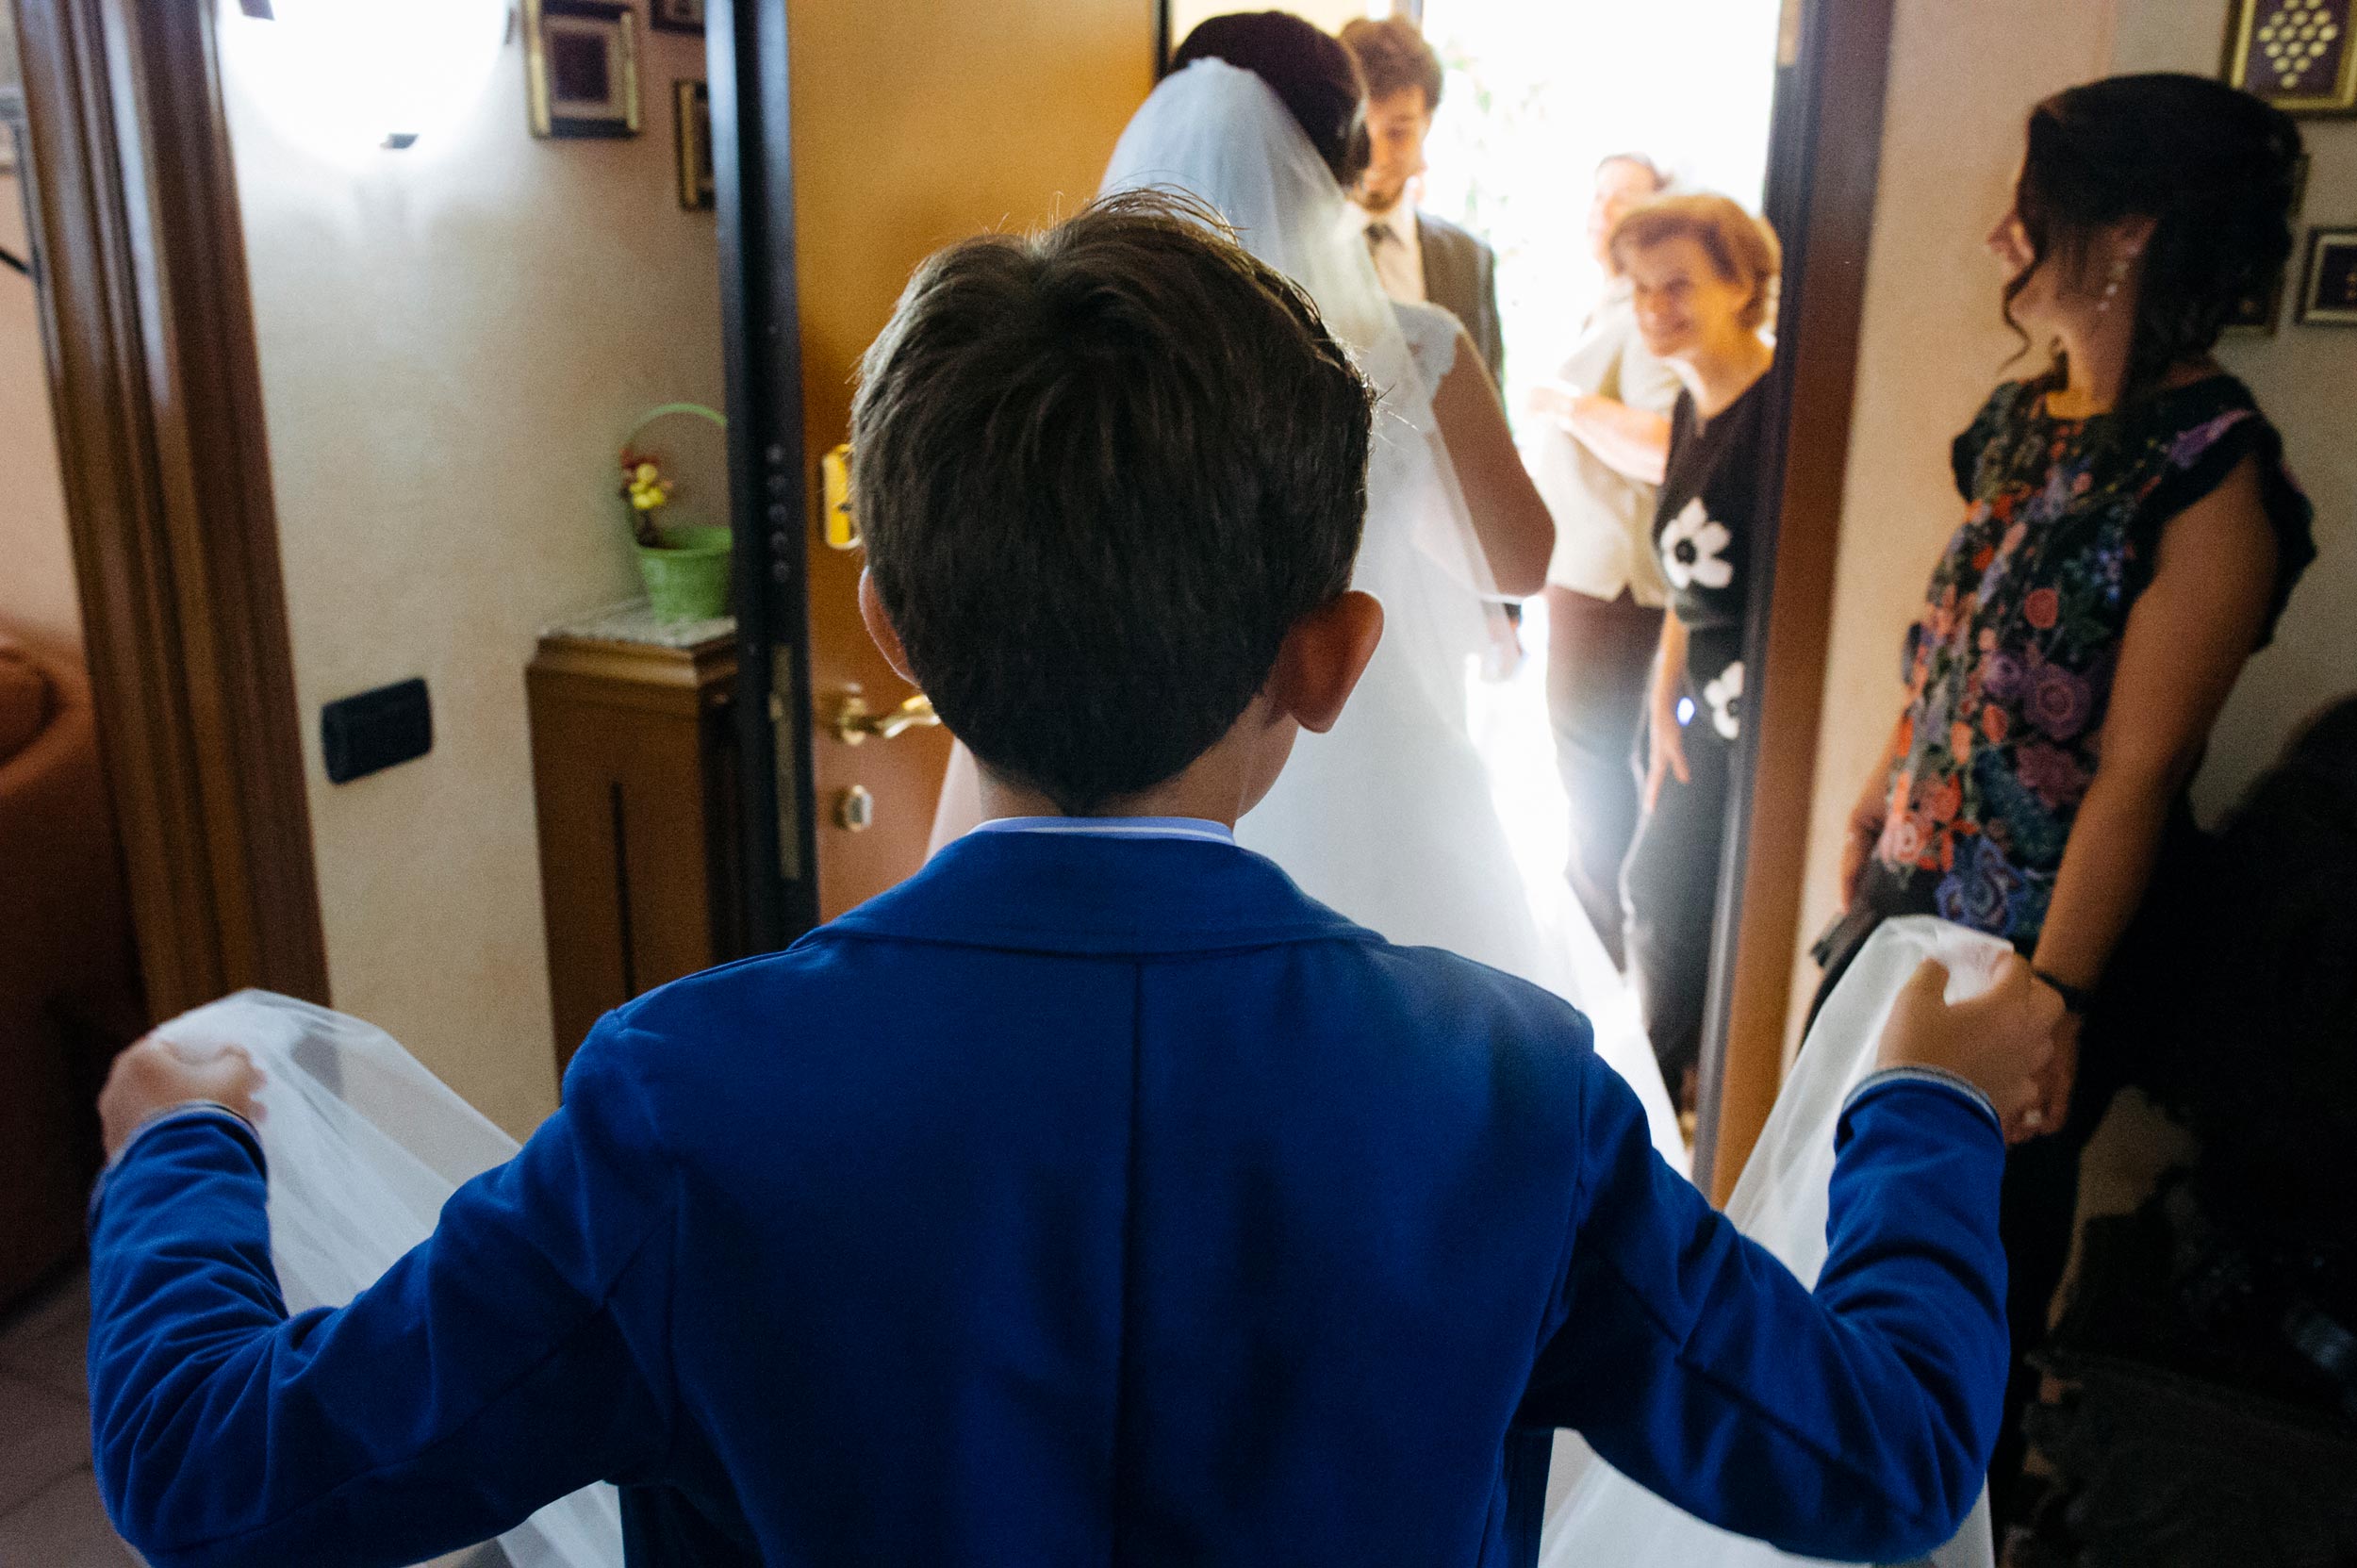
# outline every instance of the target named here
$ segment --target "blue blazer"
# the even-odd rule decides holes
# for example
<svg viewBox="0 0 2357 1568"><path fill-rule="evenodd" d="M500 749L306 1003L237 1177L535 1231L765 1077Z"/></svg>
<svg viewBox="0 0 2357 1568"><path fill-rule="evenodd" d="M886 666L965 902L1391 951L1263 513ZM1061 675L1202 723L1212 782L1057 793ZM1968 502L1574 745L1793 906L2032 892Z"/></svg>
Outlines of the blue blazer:
<svg viewBox="0 0 2357 1568"><path fill-rule="evenodd" d="M599 1478L675 1489L766 1564L1491 1564L1526 1556L1529 1530L1508 1528L1508 1434L1575 1426L1616 1466L1701 1516L1805 1554L1876 1561L1914 1556L1949 1536L1980 1489L2007 1365L1996 1216L2003 1143L1986 1109L1950 1087L1886 1079L1852 1103L1831 1198L1831 1255L1813 1296L1655 1156L1637 1098L1592 1052L1586 1020L1552 995L1448 954L1393 947L1304 897L1272 863L1224 844L978 834L902 886L777 953L665 986L602 1020L569 1068L564 1104L512 1162L461 1189L433 1236L347 1308L286 1318L269 1263L262 1159L244 1124L220 1113L168 1119L132 1143L94 1201L91 1369L98 1477L114 1523L156 1568L407 1564L508 1528L543 1502Z"/></svg>

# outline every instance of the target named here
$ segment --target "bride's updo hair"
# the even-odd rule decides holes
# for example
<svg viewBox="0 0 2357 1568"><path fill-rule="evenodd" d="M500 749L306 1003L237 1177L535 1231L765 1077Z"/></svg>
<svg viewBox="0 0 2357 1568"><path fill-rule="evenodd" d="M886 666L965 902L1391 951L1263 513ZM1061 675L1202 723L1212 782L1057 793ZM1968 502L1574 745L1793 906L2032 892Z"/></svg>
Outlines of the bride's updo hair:
<svg viewBox="0 0 2357 1568"><path fill-rule="evenodd" d="M2006 312L2036 269L2052 258L2072 285L2085 289L2096 232L2129 218L2151 218L2156 225L2145 252L2125 391L2132 398L2155 390L2171 366L2207 355L2239 303L2268 290L2294 246L2290 220L2302 148L2299 129L2287 115L2246 92L2188 74L2149 74L2110 77L2066 90L2038 104L2030 116L2015 207L2036 259L2005 289Z"/></svg>
<svg viewBox="0 0 2357 1568"><path fill-rule="evenodd" d="M1364 124L1365 81L1356 58L1341 41L1299 16L1273 10L1211 16L1193 29L1171 57L1173 73L1199 59L1215 58L1260 76L1277 94L1343 189L1352 188L1368 165L1372 147Z"/></svg>

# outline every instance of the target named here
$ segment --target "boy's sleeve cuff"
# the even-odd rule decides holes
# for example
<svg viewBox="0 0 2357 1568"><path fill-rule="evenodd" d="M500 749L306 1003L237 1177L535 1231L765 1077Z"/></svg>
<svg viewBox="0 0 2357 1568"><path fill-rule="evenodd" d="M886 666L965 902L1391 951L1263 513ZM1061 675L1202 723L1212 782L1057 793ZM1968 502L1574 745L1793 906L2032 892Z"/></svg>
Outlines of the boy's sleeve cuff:
<svg viewBox="0 0 2357 1568"><path fill-rule="evenodd" d="M1869 1075L1853 1089L1844 1103L1841 1114L1844 1119L1863 1101L1898 1087L1915 1086L1932 1089L1963 1099L1976 1108L2002 1139L2004 1131L2003 1119L1990 1097L1975 1083L1961 1075L1936 1066L1922 1065L1901 1065L1881 1069Z"/></svg>
<svg viewBox="0 0 2357 1568"><path fill-rule="evenodd" d="M120 1164L151 1131L169 1123L190 1117L202 1116L224 1118L259 1150L258 1131L248 1117L227 1105L213 1100L190 1100L152 1112L137 1125L119 1149L108 1159L106 1169L110 1171Z"/></svg>

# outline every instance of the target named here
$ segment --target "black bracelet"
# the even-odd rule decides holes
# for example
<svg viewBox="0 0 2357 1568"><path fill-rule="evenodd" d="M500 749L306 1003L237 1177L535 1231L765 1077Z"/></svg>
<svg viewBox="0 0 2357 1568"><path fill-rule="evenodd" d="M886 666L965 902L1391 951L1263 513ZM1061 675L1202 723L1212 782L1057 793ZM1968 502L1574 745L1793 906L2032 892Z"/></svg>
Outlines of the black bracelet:
<svg viewBox="0 0 2357 1568"><path fill-rule="evenodd" d="M2062 981L2044 969L2033 968L2033 977L2055 992L2062 1000L2068 1013L2082 1017L2087 1013L2093 999L2093 991Z"/></svg>

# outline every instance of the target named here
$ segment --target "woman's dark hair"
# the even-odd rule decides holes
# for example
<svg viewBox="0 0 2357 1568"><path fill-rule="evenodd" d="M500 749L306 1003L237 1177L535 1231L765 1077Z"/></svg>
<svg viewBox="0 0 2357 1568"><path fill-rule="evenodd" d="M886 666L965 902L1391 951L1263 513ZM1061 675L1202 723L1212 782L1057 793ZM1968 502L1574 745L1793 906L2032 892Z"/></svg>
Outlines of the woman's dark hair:
<svg viewBox="0 0 2357 1568"><path fill-rule="evenodd" d="M1157 191L1101 200L1046 234L970 239L926 260L864 359L852 416L852 504L866 542L866 568L916 680L984 767L1048 796L1063 813L1083 816L1172 778L1222 737L1266 683L1289 630L1347 589L1363 523L1373 395L1303 292L1228 238L1215 212Z"/></svg>
<svg viewBox="0 0 2357 1568"><path fill-rule="evenodd" d="M1365 81L1354 55L1339 41L1295 14L1275 10L1213 16L1193 29L1171 57L1170 69L1175 72L1198 59L1216 58L1260 76L1276 92L1343 189L1354 187L1371 158L1372 148L1364 122Z"/></svg>
<svg viewBox="0 0 2357 1568"><path fill-rule="evenodd" d="M2188 74L2150 74L2111 77L2066 90L2032 110L2015 205L2035 259L2004 290L2004 320L2019 334L2011 307L2034 272L2052 259L2074 283L2084 280L2097 230L2125 219L2150 217L2155 225L2145 250L2123 403L2154 391L2171 366L2207 354L2240 302L2267 290L2289 256L2302 139L2291 118L2249 93Z"/></svg>

